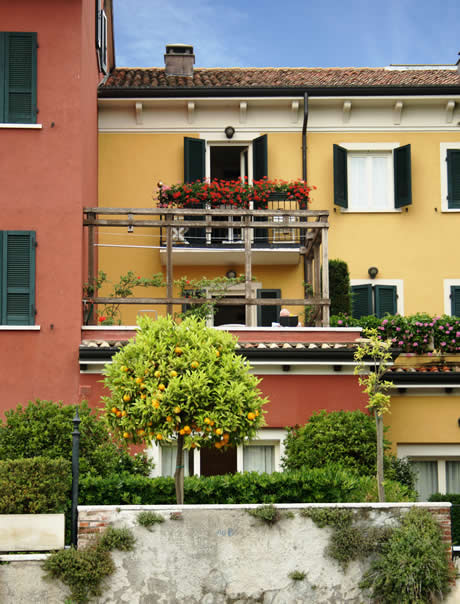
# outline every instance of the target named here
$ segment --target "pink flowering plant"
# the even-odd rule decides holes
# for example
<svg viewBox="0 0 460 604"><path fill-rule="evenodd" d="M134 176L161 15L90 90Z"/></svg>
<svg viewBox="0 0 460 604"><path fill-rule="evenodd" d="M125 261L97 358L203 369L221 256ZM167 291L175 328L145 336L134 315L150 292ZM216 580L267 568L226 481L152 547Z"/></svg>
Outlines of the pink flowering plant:
<svg viewBox="0 0 460 604"><path fill-rule="evenodd" d="M271 180L266 177L249 185L246 176L243 180L239 179L227 181L217 179L174 184L170 186L158 182L158 190L155 197L158 201L158 207L173 208L200 208L207 204L212 208L226 207L248 209L251 201L256 209L266 209L271 196L276 195L284 196L286 200L298 202L300 209L307 209L310 199L310 191L316 187L311 187L301 180L290 181L278 180Z"/></svg>
<svg viewBox="0 0 460 604"><path fill-rule="evenodd" d="M400 348L403 352L415 354L425 354L435 350L440 353L456 354L460 352L460 318L446 315L433 317L425 313L419 313L411 316L405 317L397 315L380 318L373 316L363 317L355 319L347 315L336 315L332 317L330 322L331 326L345 327L360 326L364 328L375 328L381 340L390 340L395 348Z"/></svg>

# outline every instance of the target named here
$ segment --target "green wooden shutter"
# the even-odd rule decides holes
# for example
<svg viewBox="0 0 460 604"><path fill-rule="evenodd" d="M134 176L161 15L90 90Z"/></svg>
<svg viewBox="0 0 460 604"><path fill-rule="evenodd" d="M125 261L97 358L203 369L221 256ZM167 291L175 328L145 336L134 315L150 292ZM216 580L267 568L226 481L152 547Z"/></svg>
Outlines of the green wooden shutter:
<svg viewBox="0 0 460 604"><path fill-rule="evenodd" d="M333 161L334 183L334 204L344 208L348 208L348 194L347 171L347 150L339 145L333 144Z"/></svg>
<svg viewBox="0 0 460 604"><path fill-rule="evenodd" d="M35 320L35 232L23 231L3 231L2 246L2 272L1 295L2 324L11 325L33 325Z"/></svg>
<svg viewBox="0 0 460 604"><path fill-rule="evenodd" d="M451 295L450 293L451 301L451 315L456 317L460 317L460 286L451 286Z"/></svg>
<svg viewBox="0 0 460 604"><path fill-rule="evenodd" d="M36 66L37 38L36 33L24 33L8 32L6 36L6 57L5 86L6 84L4 114L6 123L36 123L36 101L37 73Z"/></svg>
<svg viewBox="0 0 460 604"><path fill-rule="evenodd" d="M447 150L447 167L448 189L448 209L460 209L460 150Z"/></svg>
<svg viewBox="0 0 460 604"><path fill-rule="evenodd" d="M352 316L355 318L359 318L363 316L367 316L373 314L373 300L372 285L367 284L353 286L351 287L352 297Z"/></svg>
<svg viewBox="0 0 460 604"><path fill-rule="evenodd" d="M184 137L184 182L190 183L199 180L204 180L205 176L205 140L194 138Z"/></svg>
<svg viewBox="0 0 460 604"><path fill-rule="evenodd" d="M7 32L0 32L0 123L5 123L6 119L4 111L5 104L6 84L5 78L6 72L6 48Z"/></svg>
<svg viewBox="0 0 460 604"><path fill-rule="evenodd" d="M260 180L267 176L268 176L268 144L267 135L262 135L252 141L253 147L253 180L256 181Z"/></svg>
<svg viewBox="0 0 460 604"><path fill-rule="evenodd" d="M411 144L394 149L393 153L394 173L394 190L395 208L400 208L412 204L411 175Z"/></svg>
<svg viewBox="0 0 460 604"><path fill-rule="evenodd" d="M264 327L271 327L272 322L279 322L280 314L280 307L278 304L273 306L257 306L257 325ZM257 289L256 294L256 298L281 298L281 289Z"/></svg>
<svg viewBox="0 0 460 604"><path fill-rule="evenodd" d="M380 318L384 317L387 313L393 316L397 311L397 301L396 286L380 285L375 285L375 315Z"/></svg>
<svg viewBox="0 0 460 604"><path fill-rule="evenodd" d="M253 140L253 180L257 181L262 179L268 175L268 142L267 135L263 135ZM264 228L254 229L254 246L260 245L264 246L268 244L268 229ZM267 218L255 216L254 221L256 222L267 222ZM254 208L257 209L257 202L254 202Z"/></svg>

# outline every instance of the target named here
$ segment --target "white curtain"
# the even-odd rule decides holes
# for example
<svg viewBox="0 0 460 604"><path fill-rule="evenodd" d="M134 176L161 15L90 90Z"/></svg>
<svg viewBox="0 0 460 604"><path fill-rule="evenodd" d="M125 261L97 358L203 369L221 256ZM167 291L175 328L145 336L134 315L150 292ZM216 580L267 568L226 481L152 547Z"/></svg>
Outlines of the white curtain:
<svg viewBox="0 0 460 604"><path fill-rule="evenodd" d="M161 446L161 474L166 477L174 475L176 464L177 446ZM185 449L184 454L184 475L187 476L189 475L189 451Z"/></svg>
<svg viewBox="0 0 460 604"><path fill-rule="evenodd" d="M427 501L428 499L433 493L438 492L438 466L437 461L413 461L411 463L417 473L416 489L418 493L418 501Z"/></svg>
<svg viewBox="0 0 460 604"><path fill-rule="evenodd" d="M446 481L447 493L460 493L460 461L446 461Z"/></svg>
<svg viewBox="0 0 460 604"><path fill-rule="evenodd" d="M261 473L263 472L270 473L274 471L274 445L257 446L243 446L243 471L255 471Z"/></svg>

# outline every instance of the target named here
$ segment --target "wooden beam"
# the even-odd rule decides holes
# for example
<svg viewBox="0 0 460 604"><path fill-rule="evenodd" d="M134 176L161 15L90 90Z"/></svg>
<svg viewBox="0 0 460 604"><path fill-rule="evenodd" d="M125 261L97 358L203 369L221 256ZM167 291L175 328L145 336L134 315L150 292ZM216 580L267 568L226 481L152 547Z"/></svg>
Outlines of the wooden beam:
<svg viewBox="0 0 460 604"><path fill-rule="evenodd" d="M321 235L322 263L322 299L329 298L329 287L328 252L328 229L323 229L325 230L320 231ZM328 305L322 307L322 323L323 327L329 327L329 313L330 309Z"/></svg>
<svg viewBox="0 0 460 604"><path fill-rule="evenodd" d="M329 216L329 211L325 210L285 210L281 209L275 210L268 210L258 209L254 210L244 209L210 209L182 208L131 208L127 207L123 208L96 208L88 207L83 210L84 214L109 215L124 215L131 214L134 216L140 216L144 215L151 216L166 216L170 215L174 216L189 215L203 215L207 213L218 216L220 215L225 216L227 215L238 216L252 215L257 216L277 216L280 214L285 214L297 216L305 218L315 218L319 216Z"/></svg>
<svg viewBox="0 0 460 604"><path fill-rule="evenodd" d="M172 244L172 229L168 227L166 235L166 245L167 249L166 262L166 286L167 298L169 301L172 297L173 291L173 267ZM173 317L173 307L172 303L168 301L167 304L167 314Z"/></svg>
<svg viewBox="0 0 460 604"><path fill-rule="evenodd" d="M287 298L259 298L233 297L230 298L220 298L216 297L196 298L177 297L135 298L99 297L92 300L97 304L122 304L145 305L160 305L171 304L175 305L190 304L219 303L219 305L230 306L248 304L259 306L288 305L295 306L302 306L309 305L320 306L330 304L329 299L323 299L315 296L308 298L293 299Z"/></svg>
<svg viewBox="0 0 460 604"><path fill-rule="evenodd" d="M245 297L247 301L252 297L252 258L251 231L249 227L250 216L245 216L243 220L244 224L245 259ZM245 308L245 324L248 326L253 326L252 311L252 306L246 303Z"/></svg>
<svg viewBox="0 0 460 604"><path fill-rule="evenodd" d="M169 219L164 221L154 220L133 220L124 219L86 219L82 222L84 226L107 226L130 227L149 227L164 228L171 227L175 228L180 227L192 227L231 228L236 226L235 222L225 221L213 221L204 219L198 221ZM328 229L327 223L287 222L288 223L267 221L263 226L260 222L256 222L251 220L248 225L250 229L265 227L272 229L282 229L319 230Z"/></svg>

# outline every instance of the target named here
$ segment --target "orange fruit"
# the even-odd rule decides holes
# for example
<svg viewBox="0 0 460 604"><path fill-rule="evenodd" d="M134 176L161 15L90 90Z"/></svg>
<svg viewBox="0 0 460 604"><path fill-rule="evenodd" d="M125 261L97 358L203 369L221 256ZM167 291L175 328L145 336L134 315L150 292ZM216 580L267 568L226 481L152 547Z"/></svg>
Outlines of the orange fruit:
<svg viewBox="0 0 460 604"><path fill-rule="evenodd" d="M256 417L260 416L259 415L259 411L257 409L255 412Z"/></svg>
<svg viewBox="0 0 460 604"><path fill-rule="evenodd" d="M180 429L179 432L180 435L185 435L185 431L184 429Z"/></svg>
<svg viewBox="0 0 460 604"><path fill-rule="evenodd" d="M173 409L175 414L179 414L181 412L181 408L179 406L175 406L177 407L173 407L175 408Z"/></svg>
<svg viewBox="0 0 460 604"><path fill-rule="evenodd" d="M167 423L168 422L172 421L172 417L168 415L166 418Z"/></svg>
<svg viewBox="0 0 460 604"><path fill-rule="evenodd" d="M150 427L151 425L152 427L152 421L149 421L147 425Z"/></svg>
<svg viewBox="0 0 460 604"><path fill-rule="evenodd" d="M192 430L191 430L190 426L187 425L183 427L185 428L183 429L185 434L190 434Z"/></svg>
<svg viewBox="0 0 460 604"><path fill-rule="evenodd" d="M196 446L196 443L192 442L194 443L191 443L191 448L196 448L197 444Z"/></svg>
<svg viewBox="0 0 460 604"><path fill-rule="evenodd" d="M145 431L143 429L139 429L137 432L137 433L139 436L143 436L145 435Z"/></svg>
<svg viewBox="0 0 460 604"><path fill-rule="evenodd" d="M160 404L161 403L157 400L156 399L152 400L152 406L155 408L159 408Z"/></svg>
<svg viewBox="0 0 460 604"><path fill-rule="evenodd" d="M231 436L227 433L224 433L222 438L224 438L222 439L226 442L228 442L228 441L230 437Z"/></svg>
<svg viewBox="0 0 460 604"><path fill-rule="evenodd" d="M175 370L171 370L170 372L170 376L174 378L175 377L178 375L176 371Z"/></svg>
<svg viewBox="0 0 460 604"><path fill-rule="evenodd" d="M182 349L178 346L176 346L175 349L175 354L179 356L183 353Z"/></svg>
<svg viewBox="0 0 460 604"><path fill-rule="evenodd" d="M143 381L143 379L139 377L138 376L135 380L135 381L137 384L141 384Z"/></svg>
<svg viewBox="0 0 460 604"><path fill-rule="evenodd" d="M130 434L128 432L124 432L123 434L123 438L126 438L124 439L130 438Z"/></svg>
<svg viewBox="0 0 460 604"><path fill-rule="evenodd" d="M216 442L214 446L219 449L223 446L223 443L219 442Z"/></svg>
<svg viewBox="0 0 460 604"><path fill-rule="evenodd" d="M124 402L129 402L131 400L131 396L129 394L125 394L123 397Z"/></svg>
<svg viewBox="0 0 460 604"><path fill-rule="evenodd" d="M121 411L117 411L116 414L117 417L121 417L122 416L122 412Z"/></svg>
<svg viewBox="0 0 460 604"><path fill-rule="evenodd" d="M117 407L112 407L112 410L111 408L112 413L116 414L118 410Z"/></svg>
<svg viewBox="0 0 460 604"><path fill-rule="evenodd" d="M124 418L127 414L127 411L125 410L123 410L121 414Z"/></svg>
<svg viewBox="0 0 460 604"><path fill-rule="evenodd" d="M140 389L145 389L146 387L145 383L140 383Z"/></svg>
<svg viewBox="0 0 460 604"><path fill-rule="evenodd" d="M206 424L210 424L211 422L211 420L210 419L206 417L204 420L205 425Z"/></svg>
<svg viewBox="0 0 460 604"><path fill-rule="evenodd" d="M166 388L167 387L163 384L159 384L158 388L160 391L164 391Z"/></svg>
<svg viewBox="0 0 460 604"><path fill-rule="evenodd" d="M142 393L140 396L142 400L145 400L146 398L146 394Z"/></svg>
<svg viewBox="0 0 460 604"><path fill-rule="evenodd" d="M154 375L156 378L160 378L161 376L161 372L157 370L158 371L155 371Z"/></svg>
<svg viewBox="0 0 460 604"><path fill-rule="evenodd" d="M195 369L199 367L199 362L195 360L196 361L192 361L191 365L192 369Z"/></svg>
<svg viewBox="0 0 460 604"><path fill-rule="evenodd" d="M215 423L212 419L209 423L210 426L214 426Z"/></svg>
<svg viewBox="0 0 460 604"><path fill-rule="evenodd" d="M252 421L253 420L254 420L256 416L255 413L251 412L250 411L247 415L247 418Z"/></svg>
<svg viewBox="0 0 460 604"><path fill-rule="evenodd" d="M219 357L220 355L220 351L218 350L216 350L216 357Z"/></svg>
<svg viewBox="0 0 460 604"><path fill-rule="evenodd" d="M215 434L219 436L223 434L223 430L219 428L218 427L215 431Z"/></svg>
<svg viewBox="0 0 460 604"><path fill-rule="evenodd" d="M159 432L156 436L157 441L158 440L162 440L163 438L162 434L160 433Z"/></svg>
<svg viewBox="0 0 460 604"><path fill-rule="evenodd" d="M122 366L121 369L122 372L128 372L128 367L126 366Z"/></svg>

